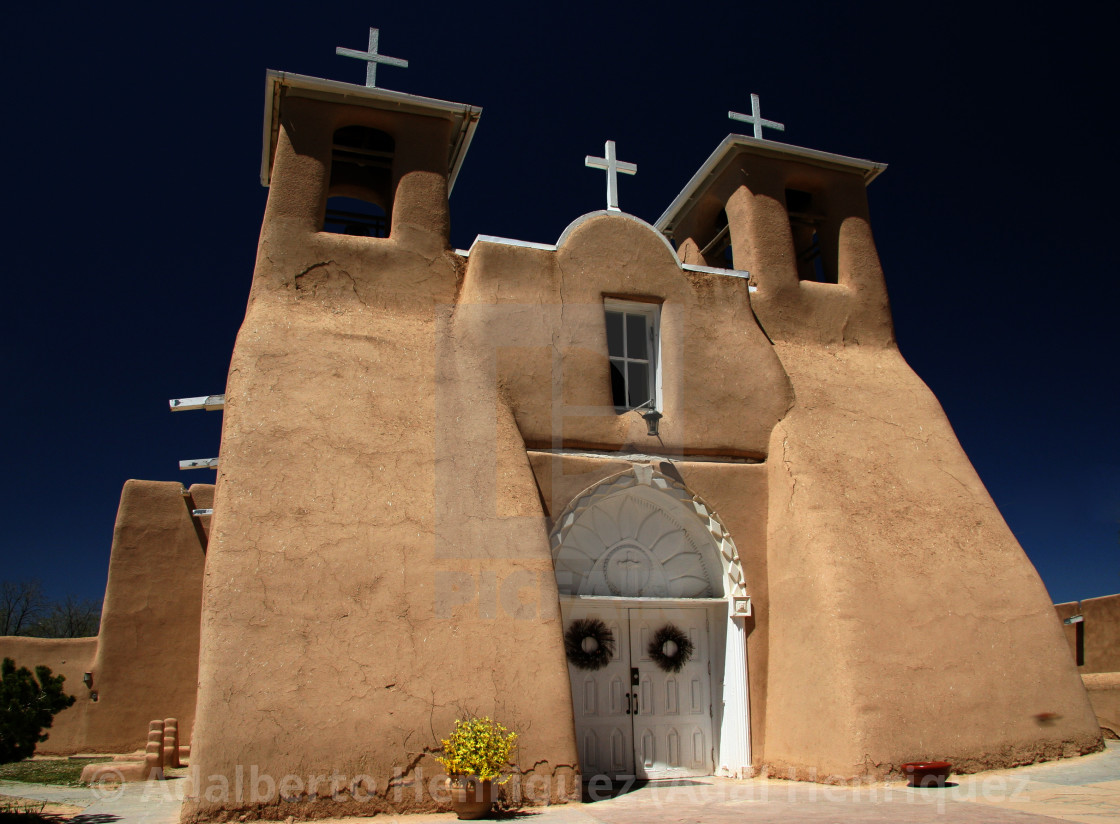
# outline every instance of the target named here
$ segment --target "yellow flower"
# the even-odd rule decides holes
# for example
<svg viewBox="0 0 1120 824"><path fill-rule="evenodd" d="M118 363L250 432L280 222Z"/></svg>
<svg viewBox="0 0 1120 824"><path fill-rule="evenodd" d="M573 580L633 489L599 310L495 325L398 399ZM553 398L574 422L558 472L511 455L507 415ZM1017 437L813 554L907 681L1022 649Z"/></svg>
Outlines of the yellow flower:
<svg viewBox="0 0 1120 824"><path fill-rule="evenodd" d="M473 775L483 780L493 780L499 777L503 768L510 763L510 757L518 736L488 717L456 720L455 727L450 736L440 742L444 753L434 757L450 774Z"/></svg>

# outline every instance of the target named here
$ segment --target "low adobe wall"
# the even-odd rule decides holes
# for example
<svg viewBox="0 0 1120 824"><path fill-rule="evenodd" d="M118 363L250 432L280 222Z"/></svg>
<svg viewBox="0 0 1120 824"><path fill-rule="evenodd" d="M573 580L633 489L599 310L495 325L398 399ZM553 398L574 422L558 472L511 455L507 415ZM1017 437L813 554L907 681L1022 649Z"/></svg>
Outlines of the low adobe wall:
<svg viewBox="0 0 1120 824"><path fill-rule="evenodd" d="M1083 623L1062 626L1074 658L1082 673L1107 673L1120 672L1120 594L1116 594L1073 602L1058 604L1054 607L1059 618L1063 620L1078 614L1084 617Z"/></svg>
<svg viewBox="0 0 1120 824"><path fill-rule="evenodd" d="M1054 605L1057 616L1063 621L1074 615L1081 615L1084 620L1074 624L1062 625L1074 661L1078 666L1099 724L1107 737L1120 738L1120 594Z"/></svg>
<svg viewBox="0 0 1120 824"><path fill-rule="evenodd" d="M1106 736L1112 738L1120 738L1120 672L1083 674L1082 678L1099 723Z"/></svg>
<svg viewBox="0 0 1120 824"><path fill-rule="evenodd" d="M0 636L0 659L11 658L16 664L34 671L36 666L45 665L56 675L64 675L63 691L78 698L74 705L55 716L46 741L37 745L36 753L63 754L78 752L84 748L82 738L87 712L92 705L82 679L84 673L90 670L97 649L98 637L70 639L49 639L28 637Z"/></svg>

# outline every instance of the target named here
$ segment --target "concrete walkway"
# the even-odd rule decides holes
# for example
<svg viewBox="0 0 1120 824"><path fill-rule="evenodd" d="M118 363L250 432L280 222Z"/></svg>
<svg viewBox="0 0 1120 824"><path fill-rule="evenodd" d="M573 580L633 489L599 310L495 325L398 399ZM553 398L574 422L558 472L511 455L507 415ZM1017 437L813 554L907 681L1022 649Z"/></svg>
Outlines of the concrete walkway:
<svg viewBox="0 0 1120 824"><path fill-rule="evenodd" d="M1037 824L1071 821L1086 824L1118 824L1120 820L1120 742L1109 741L1107 751L1080 758L1015 769L952 777L947 788L915 789L898 782L842 787L767 779L740 781L703 777L665 784L654 782L616 798L584 804L528 810L507 817L542 824L828 824ZM395 817L400 824L432 824L456 820L453 814Z"/></svg>
<svg viewBox="0 0 1120 824"><path fill-rule="evenodd" d="M666 783L652 782L617 797L591 803L528 809L501 818L544 824L744 824L832 824L947 824L1041 824L1063 821L1087 824L1115 824L1120 821L1120 742L1108 742L1107 751L1080 758L1008 770L953 777L943 789L911 789L899 782L840 787L768 779L738 780L702 778ZM178 821L182 783L175 780L132 784L101 791L0 781L0 794L64 803L85 808L74 824L174 824ZM381 817L377 821L422 824L455 821L453 813ZM345 819L350 822L366 822L370 819Z"/></svg>
<svg viewBox="0 0 1120 824"><path fill-rule="evenodd" d="M65 787L0 780L0 795L12 796L75 806L83 808L81 814L70 819L75 824L177 824L182 803L180 787L181 779L172 779L168 781L123 784L101 789L82 787Z"/></svg>

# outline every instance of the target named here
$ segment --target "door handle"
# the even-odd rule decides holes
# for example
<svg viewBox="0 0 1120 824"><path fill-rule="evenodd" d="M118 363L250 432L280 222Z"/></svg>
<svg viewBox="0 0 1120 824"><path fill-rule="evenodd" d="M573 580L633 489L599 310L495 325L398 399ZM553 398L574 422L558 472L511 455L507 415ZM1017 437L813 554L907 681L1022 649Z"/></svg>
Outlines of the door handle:
<svg viewBox="0 0 1120 824"><path fill-rule="evenodd" d="M640 703L639 700L639 695L636 691L632 694L633 702L633 714L635 715L639 714Z"/></svg>
<svg viewBox="0 0 1120 824"><path fill-rule="evenodd" d="M631 714L631 693L627 692L626 695L626 707L625 714Z"/></svg>

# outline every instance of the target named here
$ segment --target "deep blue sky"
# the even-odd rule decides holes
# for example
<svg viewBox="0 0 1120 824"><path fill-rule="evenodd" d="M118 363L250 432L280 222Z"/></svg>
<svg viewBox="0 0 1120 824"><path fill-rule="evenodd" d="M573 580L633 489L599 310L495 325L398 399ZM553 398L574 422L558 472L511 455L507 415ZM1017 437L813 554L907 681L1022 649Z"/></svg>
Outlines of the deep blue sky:
<svg viewBox="0 0 1120 824"><path fill-rule="evenodd" d="M364 47L369 25L381 27L381 52L410 60L410 69L381 68L379 86L483 107L483 118L452 198L452 243L464 247L479 233L552 243L571 219L603 206L603 174L583 168L583 158L616 139L621 158L639 164L639 175L620 180L622 209L653 222L724 136L737 129L725 112L749 110L749 92L761 94L763 115L786 123L785 142L890 163L870 189L872 217L904 356L936 393L981 476L1057 602L1120 592L1120 437L1117 432L1120 279L1116 248L1116 55L1107 3L699 2L684 3L366 3L20 4L6 10L0 32L3 108L4 386L2 578L42 578L50 594L101 598L119 489L128 477L210 483L214 472L179 472L178 459L217 455L220 414L167 412L167 398L221 392L248 291L266 192L258 182L265 69L273 68L362 84L364 65L334 55L335 46Z"/></svg>

